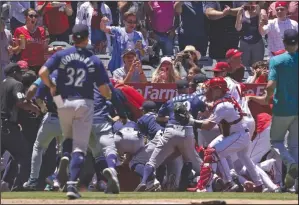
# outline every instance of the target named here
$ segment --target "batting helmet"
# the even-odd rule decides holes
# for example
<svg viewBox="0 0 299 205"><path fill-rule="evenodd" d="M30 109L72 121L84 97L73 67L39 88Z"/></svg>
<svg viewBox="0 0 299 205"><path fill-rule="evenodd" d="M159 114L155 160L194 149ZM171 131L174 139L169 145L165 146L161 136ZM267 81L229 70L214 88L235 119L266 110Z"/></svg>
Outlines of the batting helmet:
<svg viewBox="0 0 299 205"><path fill-rule="evenodd" d="M219 88L226 92L229 91L228 86L227 88L227 83L223 77L217 77L213 78L205 82L205 84L204 84L206 89L213 88Z"/></svg>

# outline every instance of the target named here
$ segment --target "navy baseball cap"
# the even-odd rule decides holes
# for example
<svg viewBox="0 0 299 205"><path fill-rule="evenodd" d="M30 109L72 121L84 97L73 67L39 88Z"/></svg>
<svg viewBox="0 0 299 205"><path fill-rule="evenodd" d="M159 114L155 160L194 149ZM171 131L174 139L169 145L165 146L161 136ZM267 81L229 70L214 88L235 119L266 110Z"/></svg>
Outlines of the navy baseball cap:
<svg viewBox="0 0 299 205"><path fill-rule="evenodd" d="M124 50L122 54L122 58L123 57L128 54L130 54L130 53L135 55L136 57L136 53L134 49L128 48Z"/></svg>
<svg viewBox="0 0 299 205"><path fill-rule="evenodd" d="M83 39L88 38L89 34L89 30L87 25L81 24L78 24L74 25L74 26L72 30L72 33L74 38L80 40L78 39Z"/></svg>
<svg viewBox="0 0 299 205"><path fill-rule="evenodd" d="M189 82L187 80L183 79L184 80L177 80L176 83L177 89L182 89L189 88Z"/></svg>
<svg viewBox="0 0 299 205"><path fill-rule="evenodd" d="M5 76L6 75L16 72L20 72L21 74L22 70L21 67L16 63L9 63L4 69Z"/></svg>
<svg viewBox="0 0 299 205"><path fill-rule="evenodd" d="M294 29L289 29L285 30L283 38L284 42L289 45L296 45L294 44L298 43L298 32Z"/></svg>
<svg viewBox="0 0 299 205"><path fill-rule="evenodd" d="M209 79L205 76L207 75L201 74L196 74L193 78L192 83L195 84L202 83L206 81L207 80Z"/></svg>
<svg viewBox="0 0 299 205"><path fill-rule="evenodd" d="M145 101L142 105L141 109L145 111L147 111L156 110L157 108L156 103L153 101Z"/></svg>

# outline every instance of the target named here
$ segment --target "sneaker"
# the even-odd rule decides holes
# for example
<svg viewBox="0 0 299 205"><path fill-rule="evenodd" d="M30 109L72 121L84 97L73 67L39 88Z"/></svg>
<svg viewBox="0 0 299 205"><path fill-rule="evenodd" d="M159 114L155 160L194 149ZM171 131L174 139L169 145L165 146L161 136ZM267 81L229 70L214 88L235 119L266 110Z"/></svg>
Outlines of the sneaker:
<svg viewBox="0 0 299 205"><path fill-rule="evenodd" d="M107 168L103 170L103 174L106 178L108 180L106 193L110 193L117 194L120 192L119 180L118 182L117 174L116 170L113 168Z"/></svg>
<svg viewBox="0 0 299 205"><path fill-rule="evenodd" d="M157 189L158 189L162 186L160 186L160 183L156 178L146 183L146 187L145 191L149 192L154 191Z"/></svg>
<svg viewBox="0 0 299 205"><path fill-rule="evenodd" d="M135 192L144 192L146 188L146 184L139 184L134 191Z"/></svg>
<svg viewBox="0 0 299 205"><path fill-rule="evenodd" d="M213 179L212 186L213 192L220 192L224 190L225 186L224 182L223 181L220 177L215 177L217 178Z"/></svg>
<svg viewBox="0 0 299 205"><path fill-rule="evenodd" d="M225 186L227 187L222 191L227 192L237 192L239 190L239 186L234 182L232 181L227 183L226 184Z"/></svg>
<svg viewBox="0 0 299 205"><path fill-rule="evenodd" d="M47 187L51 187L51 191L55 191L59 190L60 186L60 184L56 178L56 175L54 174L46 178L46 182L49 186Z"/></svg>
<svg viewBox="0 0 299 205"><path fill-rule="evenodd" d="M286 188L290 188L294 186L295 182L295 180L298 176L298 164L292 163L294 164L289 165L288 168L287 173L285 177L285 186Z"/></svg>
<svg viewBox="0 0 299 205"><path fill-rule="evenodd" d="M66 197L67 195L68 199L72 200L73 199L77 199L81 197L81 196L78 191L77 186L77 182L69 181L67 183L67 192Z"/></svg>
<svg viewBox="0 0 299 205"><path fill-rule="evenodd" d="M68 175L69 158L65 156L61 158L58 169L57 174L57 179L60 183L61 186L64 186L68 180L69 174Z"/></svg>
<svg viewBox="0 0 299 205"><path fill-rule="evenodd" d="M23 184L23 188L28 191L35 191L37 187L38 181L38 179L33 179L29 178L28 181Z"/></svg>

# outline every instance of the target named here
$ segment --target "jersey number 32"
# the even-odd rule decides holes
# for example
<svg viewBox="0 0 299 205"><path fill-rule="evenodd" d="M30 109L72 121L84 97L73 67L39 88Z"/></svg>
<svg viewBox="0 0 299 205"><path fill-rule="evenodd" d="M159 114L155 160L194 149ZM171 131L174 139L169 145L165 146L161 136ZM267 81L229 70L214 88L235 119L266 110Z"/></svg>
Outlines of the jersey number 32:
<svg viewBox="0 0 299 205"><path fill-rule="evenodd" d="M68 86L70 85L74 85L76 87L82 87L83 85L83 83L86 77L86 71L83 69L82 68L76 69L70 67L68 68L67 69L68 82L67 82L64 84Z"/></svg>

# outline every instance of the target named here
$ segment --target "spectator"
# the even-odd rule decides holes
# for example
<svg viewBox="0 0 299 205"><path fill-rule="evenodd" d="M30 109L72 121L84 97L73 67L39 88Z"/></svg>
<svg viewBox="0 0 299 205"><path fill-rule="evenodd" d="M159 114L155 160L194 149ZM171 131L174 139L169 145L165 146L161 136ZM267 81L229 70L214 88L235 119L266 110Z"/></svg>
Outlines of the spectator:
<svg viewBox="0 0 299 205"><path fill-rule="evenodd" d="M24 16L26 10L30 8L30 1L12 1L11 3L10 1L11 9L11 13L10 26L12 34L14 34L16 28L20 27L24 25L25 25L26 20Z"/></svg>
<svg viewBox="0 0 299 205"><path fill-rule="evenodd" d="M192 67L191 69L190 67L188 74L187 79L190 84L193 82L193 79L195 75L200 74L204 76L206 76L201 73L201 69L198 67Z"/></svg>
<svg viewBox="0 0 299 205"><path fill-rule="evenodd" d="M247 78L246 83L267 83L268 73L268 67L269 65L267 61L259 61L255 63L252 66L253 71L254 75Z"/></svg>
<svg viewBox="0 0 299 205"><path fill-rule="evenodd" d="M119 68L114 71L113 72L113 78L119 82L117 83L144 83L148 82L143 71L141 62L142 61L138 60L136 52L132 49L126 49L122 55L123 60L124 62L124 66Z"/></svg>
<svg viewBox="0 0 299 205"><path fill-rule="evenodd" d="M175 81L180 79L180 77L178 73L174 68L172 61L170 57L163 57L162 59L161 57L161 62L157 69L153 72L152 77L152 83L175 83Z"/></svg>
<svg viewBox="0 0 299 205"><path fill-rule="evenodd" d="M110 8L103 2L97 2L93 1L93 2L89 1L82 4L80 6L77 11L76 22L76 24L84 24L88 26L89 28L89 38L90 42L94 47L96 51L96 53L106 54L107 45L109 49L112 53L110 36L109 34L105 34L101 29L100 24L102 17L106 17L111 21L107 22L107 25L110 26L112 22L112 16Z"/></svg>
<svg viewBox="0 0 299 205"><path fill-rule="evenodd" d="M239 33L235 30L236 15L242 4L242 2L238 2L232 1L234 2L220 1L213 1L204 3L204 10L205 14L209 20L209 42L210 40L209 49L209 56L214 59L218 60L223 60L225 57L225 53L228 49L233 48L238 48L239 37Z"/></svg>
<svg viewBox="0 0 299 205"><path fill-rule="evenodd" d="M227 71L228 71L230 67L228 63L224 62L218 62L212 70L214 75L214 77L226 77L227 75Z"/></svg>
<svg viewBox="0 0 299 205"><path fill-rule="evenodd" d="M187 72L189 71L191 67L200 67L199 62L201 56L200 52L196 50L194 46L190 45L187 45L184 50L176 55L176 63L181 63L184 68L186 71Z"/></svg>
<svg viewBox="0 0 299 205"><path fill-rule="evenodd" d="M149 26L149 30L152 30L151 34L152 38L156 39L158 44L156 52L159 53L161 48L163 56L169 56L173 55L174 44L175 30L179 26L175 24L175 17L174 2L154 1L150 1L145 4L147 10L147 14L149 17L150 22L148 26Z"/></svg>
<svg viewBox="0 0 299 205"><path fill-rule="evenodd" d="M120 1L116 4L118 4L119 16L119 25L124 26L124 15L127 11L128 12L136 13L137 22L137 26L140 26L141 22L146 20L145 19L144 2L138 2L124 1Z"/></svg>
<svg viewBox="0 0 299 205"><path fill-rule="evenodd" d="M139 59L141 59L141 56L144 56L146 52L147 47L143 37L141 33L135 30L137 22L136 15L135 13L127 12L124 15L124 19L125 27L117 27L111 26L113 27L107 26L107 24L106 23L110 21L107 17L103 17L101 21L101 30L107 33L114 35L112 55L111 59L108 65L109 70L112 72L116 69L121 67L123 66L123 62L120 53L123 53L124 50L130 48L135 50Z"/></svg>
<svg viewBox="0 0 299 205"><path fill-rule="evenodd" d="M268 35L268 44L269 56L271 57L273 56L273 52L275 52L279 50L284 49L284 46L282 38L285 30L290 29L294 29L298 31L298 24L296 21L292 20L287 17L287 2L277 2L275 3L275 7L277 14L277 18L268 21L268 23L261 21L259 25L259 30L262 36L263 35Z"/></svg>
<svg viewBox="0 0 299 205"><path fill-rule="evenodd" d="M63 1L55 2L54 1L50 2L38 1L37 11L39 12L42 7L43 9L43 5L46 4L46 5L42 11L43 12L40 12L43 17L44 26L46 26L48 30L50 39L50 43L54 41L63 41L68 43L69 41L69 32L68 34L69 26L69 22L68 17L72 15L73 11L71 6L71 2L67 2Z"/></svg>
<svg viewBox="0 0 299 205"><path fill-rule="evenodd" d="M48 48L48 44L46 40L45 33L45 31L43 27L37 27L36 25L38 16L37 12L33 9L29 9L25 11L26 22L25 26L20 27L16 29L14 34L14 38L20 41L20 35L24 35L26 41L24 50L20 46L19 44L18 48L17 53L20 53L20 60L28 61L27 62L29 66L29 69L34 71L37 73L45 61L44 56L46 49L50 52L54 52L63 48L61 47Z"/></svg>
<svg viewBox="0 0 299 205"><path fill-rule="evenodd" d="M242 61L245 66L249 68L255 62L263 60L265 48L264 47L264 42L260 33L259 34L260 11L261 10L259 6L256 2L247 2L242 6L237 15L236 26L235 24L236 30L240 32L240 51L243 52L242 57Z"/></svg>
<svg viewBox="0 0 299 205"><path fill-rule="evenodd" d="M291 1L289 2L288 3L288 18L289 18L297 22L298 22L298 1ZM276 6L275 7L276 2L272 2L274 3L271 3L268 9L268 15L269 19L273 19L277 17L277 13L275 8Z"/></svg>
<svg viewBox="0 0 299 205"><path fill-rule="evenodd" d="M1 51L0 60L0 64L1 69L2 77L0 80L2 81L4 77L4 67L9 64L11 55L13 54L13 50L12 45L13 44L11 32L10 34L9 30L5 29L5 23L3 19L0 19L0 53Z"/></svg>
<svg viewBox="0 0 299 205"><path fill-rule="evenodd" d="M295 180L298 176L298 97L298 42L298 32L294 29L288 29L284 31L283 43L287 52L270 59L269 65L270 69L266 91L267 91L264 96L260 97L261 103L268 103L274 93L273 108L273 114L270 134L271 138L271 143L274 148L278 149L283 162L287 167L287 172L285 180L285 187L290 188L295 184ZM287 141L285 138L287 132L289 132ZM286 142L286 147L284 143L284 142Z"/></svg>
<svg viewBox="0 0 299 205"><path fill-rule="evenodd" d="M175 9L176 13L180 15L181 23L178 36L179 46L180 50L182 50L188 45L193 45L204 57L206 54L208 44L207 29L207 19L203 11L203 2L197 1L189 1L185 2L181 1L175 2ZM196 22L196 24L193 23Z"/></svg>
<svg viewBox="0 0 299 205"><path fill-rule="evenodd" d="M241 57L243 53L236 49L230 49L226 52L226 56L227 62L228 63L230 67L228 71L227 76L231 77L233 79L238 82L242 82L242 81L244 77L245 69L242 63Z"/></svg>

